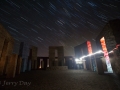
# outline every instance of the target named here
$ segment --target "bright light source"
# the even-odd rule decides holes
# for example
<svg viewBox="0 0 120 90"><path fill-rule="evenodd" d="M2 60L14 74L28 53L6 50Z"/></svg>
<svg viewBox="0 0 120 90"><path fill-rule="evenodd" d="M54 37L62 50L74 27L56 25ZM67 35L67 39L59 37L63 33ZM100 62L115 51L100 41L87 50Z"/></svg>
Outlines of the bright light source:
<svg viewBox="0 0 120 90"><path fill-rule="evenodd" d="M80 60L76 58L75 61L79 61Z"/></svg>

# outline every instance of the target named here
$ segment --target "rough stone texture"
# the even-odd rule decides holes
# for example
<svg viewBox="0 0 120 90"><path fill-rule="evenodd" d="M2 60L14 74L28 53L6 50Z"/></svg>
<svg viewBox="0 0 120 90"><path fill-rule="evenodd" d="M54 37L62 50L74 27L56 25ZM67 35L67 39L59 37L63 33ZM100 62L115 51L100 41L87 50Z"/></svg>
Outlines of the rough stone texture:
<svg viewBox="0 0 120 90"><path fill-rule="evenodd" d="M49 64L50 68L52 66L64 66L64 51L63 46L49 46ZM55 50L59 51L58 52L58 59L55 63Z"/></svg>
<svg viewBox="0 0 120 90"><path fill-rule="evenodd" d="M51 71L35 70L30 72L24 73L23 73L12 79L0 79L2 80L2 84L0 90L120 90L116 84L113 78L108 75L98 75L97 73L88 71L78 70L68 70L56 71L58 70ZM8 82L18 82L18 85L16 86L12 85L8 85L2 86L3 85L3 81L5 81L6 80ZM25 82L30 82L31 84L29 86L25 85L22 82L20 85L20 81Z"/></svg>
<svg viewBox="0 0 120 90"><path fill-rule="evenodd" d="M66 66L54 66L46 68L46 70L68 70L68 67Z"/></svg>
<svg viewBox="0 0 120 90"><path fill-rule="evenodd" d="M18 56L17 62L16 73L16 74L20 74L22 61L22 57Z"/></svg>
<svg viewBox="0 0 120 90"><path fill-rule="evenodd" d="M10 58L10 62L9 60L6 73L7 74L6 78L11 78L15 77L16 69L17 61L18 55L16 54L12 54Z"/></svg>
<svg viewBox="0 0 120 90"><path fill-rule="evenodd" d="M31 68L33 69L37 69L37 54L38 48L34 46L32 46L31 49L31 63L32 61L31 65L32 63Z"/></svg>
<svg viewBox="0 0 120 90"><path fill-rule="evenodd" d="M106 25L105 25L103 29L97 37L96 40L97 48L102 50L102 45L101 47L100 39L104 36L105 39L108 52L112 51L111 50L115 51L113 53L113 55L109 54L111 63L113 70L116 74L120 74L120 61L119 63L120 59L120 51L119 46L117 50L113 50L116 48L116 45L120 44L120 37L119 39L120 35L120 19L116 19L114 20L109 21Z"/></svg>

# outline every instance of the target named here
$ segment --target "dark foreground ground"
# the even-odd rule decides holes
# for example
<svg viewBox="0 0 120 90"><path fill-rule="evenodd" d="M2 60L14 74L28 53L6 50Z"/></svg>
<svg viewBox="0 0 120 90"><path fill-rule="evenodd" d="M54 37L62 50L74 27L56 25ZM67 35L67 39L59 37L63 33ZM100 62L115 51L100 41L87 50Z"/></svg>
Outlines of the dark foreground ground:
<svg viewBox="0 0 120 90"><path fill-rule="evenodd" d="M98 75L97 73L88 71L79 70L75 70L59 71L48 71L36 70L34 71L27 72L25 73L21 73L21 74L16 76L15 78L11 79L1 79L0 82L0 90L120 90L118 87L119 87L114 79L109 75Z"/></svg>

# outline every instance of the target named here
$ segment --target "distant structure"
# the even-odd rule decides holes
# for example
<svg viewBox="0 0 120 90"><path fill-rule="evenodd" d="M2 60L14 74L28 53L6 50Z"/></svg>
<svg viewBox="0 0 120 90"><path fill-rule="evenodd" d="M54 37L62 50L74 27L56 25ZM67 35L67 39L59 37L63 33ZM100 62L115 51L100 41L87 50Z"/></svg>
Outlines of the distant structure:
<svg viewBox="0 0 120 90"><path fill-rule="evenodd" d="M65 66L64 59L64 51L63 46L49 46L49 69L62 69L60 70L65 69L67 69L67 66ZM55 54L57 54L58 54L58 58L56 61L55 56ZM55 53L55 49L56 50L58 51Z"/></svg>

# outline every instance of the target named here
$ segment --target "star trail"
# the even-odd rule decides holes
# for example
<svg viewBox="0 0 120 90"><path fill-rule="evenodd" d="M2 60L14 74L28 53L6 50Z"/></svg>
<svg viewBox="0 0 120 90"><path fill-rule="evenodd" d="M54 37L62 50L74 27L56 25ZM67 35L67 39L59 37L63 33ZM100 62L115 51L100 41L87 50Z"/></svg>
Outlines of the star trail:
<svg viewBox="0 0 120 90"><path fill-rule="evenodd" d="M95 38L103 28L106 23L110 20L115 19L120 19L120 0L0 0L0 22L13 37L14 37L15 41L15 45L14 52L18 53L19 44L24 41L25 42L31 45L34 45L38 47L38 56L48 56L48 47L51 46L61 46L61 45L65 47L64 52L65 50L65 55L74 55L74 46L76 46L86 41L87 40L91 40L95 43Z"/></svg>

